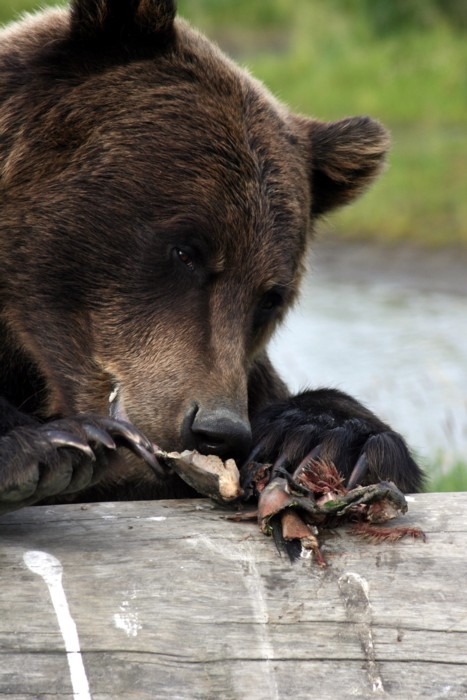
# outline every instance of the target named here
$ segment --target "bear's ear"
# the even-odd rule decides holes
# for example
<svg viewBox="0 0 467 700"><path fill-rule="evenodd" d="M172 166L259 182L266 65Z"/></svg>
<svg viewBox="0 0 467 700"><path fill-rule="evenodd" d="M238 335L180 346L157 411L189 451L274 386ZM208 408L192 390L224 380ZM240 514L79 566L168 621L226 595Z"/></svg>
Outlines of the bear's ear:
<svg viewBox="0 0 467 700"><path fill-rule="evenodd" d="M174 0L71 0L71 28L73 35L81 39L95 39L101 37L120 39L130 36L154 35L169 36L172 31L176 8Z"/></svg>
<svg viewBox="0 0 467 700"><path fill-rule="evenodd" d="M329 123L325 123L313 120L308 121L309 166L310 170L311 186L312 216L318 216L352 201L368 187L382 169L389 146L389 134L380 123L367 117L356 117Z"/></svg>

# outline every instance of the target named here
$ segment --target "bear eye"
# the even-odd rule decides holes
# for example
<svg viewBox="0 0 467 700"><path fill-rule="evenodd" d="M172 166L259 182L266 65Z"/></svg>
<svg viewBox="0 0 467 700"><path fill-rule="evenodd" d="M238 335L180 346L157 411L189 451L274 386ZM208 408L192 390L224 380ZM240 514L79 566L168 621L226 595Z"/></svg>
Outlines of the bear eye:
<svg viewBox="0 0 467 700"><path fill-rule="evenodd" d="M283 295L278 291L273 289L264 294L260 302L260 307L261 311L269 312L279 307L283 304Z"/></svg>
<svg viewBox="0 0 467 700"><path fill-rule="evenodd" d="M191 257L187 252L180 248L175 248L174 250L177 257L192 273L196 269L193 261Z"/></svg>

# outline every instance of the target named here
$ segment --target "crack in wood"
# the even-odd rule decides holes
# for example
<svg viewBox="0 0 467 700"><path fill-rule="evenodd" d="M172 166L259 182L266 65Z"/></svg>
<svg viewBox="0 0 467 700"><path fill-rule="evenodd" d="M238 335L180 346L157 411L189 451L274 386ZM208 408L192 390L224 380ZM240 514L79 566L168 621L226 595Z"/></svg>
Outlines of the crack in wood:
<svg viewBox="0 0 467 700"><path fill-rule="evenodd" d="M384 687L377 659L371 626L372 620L371 606L369 596L369 584L365 578L354 572L346 572L338 578L338 585L340 594L344 603L347 619L354 624L366 661L366 666L372 692L376 694L385 694Z"/></svg>

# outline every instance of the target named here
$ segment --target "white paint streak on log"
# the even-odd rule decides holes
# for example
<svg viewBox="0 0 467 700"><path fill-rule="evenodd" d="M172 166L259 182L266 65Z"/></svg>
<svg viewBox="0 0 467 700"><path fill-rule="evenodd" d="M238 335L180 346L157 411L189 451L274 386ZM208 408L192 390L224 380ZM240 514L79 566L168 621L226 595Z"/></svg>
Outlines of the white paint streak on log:
<svg viewBox="0 0 467 700"><path fill-rule="evenodd" d="M63 568L60 561L52 555L44 551L30 550L23 555L24 562L31 571L41 577L47 585L65 646L69 668L74 700L91 700L92 697L89 690L89 685L81 654L79 639L76 625L71 615L62 582Z"/></svg>

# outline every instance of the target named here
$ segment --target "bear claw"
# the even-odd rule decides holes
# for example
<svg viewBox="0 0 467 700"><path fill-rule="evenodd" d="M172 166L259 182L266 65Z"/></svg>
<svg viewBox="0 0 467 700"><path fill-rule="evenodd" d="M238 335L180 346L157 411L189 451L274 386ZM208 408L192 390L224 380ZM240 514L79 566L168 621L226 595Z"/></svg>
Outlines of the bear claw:
<svg viewBox="0 0 467 700"><path fill-rule="evenodd" d="M351 490L359 484L362 484L365 476L367 475L369 466L365 453L363 453L358 459L346 483L346 489Z"/></svg>
<svg viewBox="0 0 467 700"><path fill-rule="evenodd" d="M106 447L107 449L114 450L116 449L116 444L110 434L96 425L85 423L83 427L89 440L92 442L100 443Z"/></svg>
<svg viewBox="0 0 467 700"><path fill-rule="evenodd" d="M143 459L158 475L162 476L166 473L163 467L156 458L153 445L138 429L129 422L108 417L98 417L99 427L87 424L84 427L87 432L92 439L98 438L102 444L110 449L115 449L118 445L118 438L123 439L126 447L139 457ZM107 443L101 437L106 435L107 437ZM88 433L88 427L92 428Z"/></svg>
<svg viewBox="0 0 467 700"><path fill-rule="evenodd" d="M132 443L128 445L132 451L138 456L142 458L158 475L163 476L166 474L167 470L161 464L153 453L154 452L148 450L144 447L136 443Z"/></svg>
<svg viewBox="0 0 467 700"><path fill-rule="evenodd" d="M99 417L98 420L100 425L107 431L117 437L119 436L127 440L129 444L137 445L143 448L150 453L153 452L152 443L134 426L128 422L105 417Z"/></svg>
<svg viewBox="0 0 467 700"><path fill-rule="evenodd" d="M97 460L94 452L88 441L92 444L94 448L101 446L110 450L114 450L121 446L125 446L152 467L158 473L163 475L163 469L154 455L154 449L151 442L136 428L128 422L105 417L96 416L88 418L83 421L78 419L77 423L84 433L87 440L62 427L43 427L43 433L55 448L73 448L81 451L92 461Z"/></svg>
<svg viewBox="0 0 467 700"><path fill-rule="evenodd" d="M84 453L87 457L93 461L96 459L95 455L93 451L86 441L64 430L54 429L47 429L43 431L51 445L58 448L63 447L70 447L79 450Z"/></svg>

